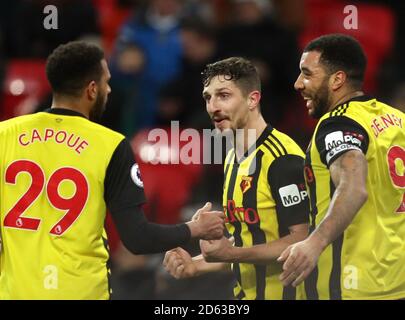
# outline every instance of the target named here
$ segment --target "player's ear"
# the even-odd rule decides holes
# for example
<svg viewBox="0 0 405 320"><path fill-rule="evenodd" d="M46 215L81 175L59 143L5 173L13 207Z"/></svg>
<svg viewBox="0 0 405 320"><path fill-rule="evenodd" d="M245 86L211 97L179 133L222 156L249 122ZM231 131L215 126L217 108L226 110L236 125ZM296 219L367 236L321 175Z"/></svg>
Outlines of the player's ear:
<svg viewBox="0 0 405 320"><path fill-rule="evenodd" d="M257 90L256 90L249 93L248 98L248 104L249 110L252 110L258 106L260 102L261 97L261 93Z"/></svg>
<svg viewBox="0 0 405 320"><path fill-rule="evenodd" d="M339 89L341 87L346 83L347 77L346 73L343 71L338 71L331 75L330 82L332 90L335 91Z"/></svg>
<svg viewBox="0 0 405 320"><path fill-rule="evenodd" d="M97 84L93 79L88 85L86 89L88 99L91 100L95 100L97 97L98 88Z"/></svg>

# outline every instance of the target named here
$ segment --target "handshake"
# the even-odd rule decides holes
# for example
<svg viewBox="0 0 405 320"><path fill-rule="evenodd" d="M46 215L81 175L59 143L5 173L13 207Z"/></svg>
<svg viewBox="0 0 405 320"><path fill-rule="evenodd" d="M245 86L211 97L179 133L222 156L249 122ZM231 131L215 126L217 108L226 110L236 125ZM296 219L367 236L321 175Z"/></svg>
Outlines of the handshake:
<svg viewBox="0 0 405 320"><path fill-rule="evenodd" d="M192 218L190 222L187 223L194 234L191 236L195 238L200 238L200 247L202 254L196 257L191 257L187 251L180 247L167 251L164 258L163 265L167 272L177 279L193 277L203 273L223 270L228 269L228 263L221 263L230 253L233 247L234 242L233 237L227 239L224 235L224 222L225 216L223 212L217 211L211 211L211 203L207 203L204 207L198 210Z"/></svg>
<svg viewBox="0 0 405 320"><path fill-rule="evenodd" d="M211 203L207 202L204 207L203 207L196 212L192 218L192 220L187 223L191 233L191 237L200 239L209 240L221 239L223 237L225 225L224 223L225 217L224 213L220 211L210 211L212 207Z"/></svg>

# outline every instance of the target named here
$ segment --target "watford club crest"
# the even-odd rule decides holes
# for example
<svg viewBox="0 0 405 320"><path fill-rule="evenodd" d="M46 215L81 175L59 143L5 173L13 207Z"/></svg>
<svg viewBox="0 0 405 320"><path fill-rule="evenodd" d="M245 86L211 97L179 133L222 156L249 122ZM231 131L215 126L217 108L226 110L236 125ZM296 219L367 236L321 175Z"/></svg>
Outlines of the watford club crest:
<svg viewBox="0 0 405 320"><path fill-rule="evenodd" d="M243 194L249 190L251 188L252 184L252 182L251 184L253 178L248 176L242 176L242 180L240 184L241 189Z"/></svg>

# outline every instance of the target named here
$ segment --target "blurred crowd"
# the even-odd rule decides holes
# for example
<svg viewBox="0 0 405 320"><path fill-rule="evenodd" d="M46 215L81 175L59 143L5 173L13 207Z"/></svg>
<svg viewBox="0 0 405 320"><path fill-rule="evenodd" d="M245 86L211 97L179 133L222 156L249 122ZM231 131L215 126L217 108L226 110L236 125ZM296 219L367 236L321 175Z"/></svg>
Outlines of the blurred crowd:
<svg viewBox="0 0 405 320"><path fill-rule="evenodd" d="M179 121L181 128L212 128L202 97L201 72L206 64L230 56L242 56L253 61L258 69L262 80L262 96L261 109L265 119L275 127L291 136L305 149L315 125L307 116L303 100L294 92L293 85L299 71L299 57L306 42L324 33L342 32L355 36L363 45L368 57L365 92L405 111L405 30L405 2L392 0L352 0L348 2L340 0L14 0L0 1L0 116L2 120L18 115L35 112L50 107L52 98L44 71L45 61L50 52L60 44L79 39L98 43L105 50L112 76L110 83L112 91L101 123L126 135L133 142L134 154L141 166L148 203L145 208L150 220L162 223L175 223L189 218L189 213L205 201L212 201L219 209L222 199L222 165L171 165L153 166L141 160L139 147L145 140L147 130L158 127L169 131L171 121ZM168 277L160 267L162 256L132 256L121 246L111 223L107 219L112 256L114 297L121 299L225 299L232 296L233 279L231 274L215 274L194 279L177 281ZM344 29L345 5L355 5L358 13L358 29ZM44 8L53 4L58 10L57 29L45 29L43 23L45 17ZM188 249L196 252L199 244L193 243Z"/></svg>

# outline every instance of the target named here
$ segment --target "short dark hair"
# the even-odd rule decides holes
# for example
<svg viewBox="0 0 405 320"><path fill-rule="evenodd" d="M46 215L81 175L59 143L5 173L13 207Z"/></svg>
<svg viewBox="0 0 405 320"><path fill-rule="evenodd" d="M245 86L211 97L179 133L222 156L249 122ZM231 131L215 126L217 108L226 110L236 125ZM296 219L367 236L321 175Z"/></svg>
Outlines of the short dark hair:
<svg viewBox="0 0 405 320"><path fill-rule="evenodd" d="M104 53L98 46L81 41L74 41L59 46L51 53L47 60L46 69L47 77L54 93L72 96L76 96L80 94L81 91L89 82L94 81L99 82L102 75L102 68L101 61L104 57Z"/></svg>
<svg viewBox="0 0 405 320"><path fill-rule="evenodd" d="M226 80L234 81L241 90L244 95L246 95L252 91L255 90L261 91L261 84L259 75L255 66L248 60L241 57L232 57L210 64L208 64L205 69L202 73L204 86L208 86L213 77L220 75L224 76Z"/></svg>
<svg viewBox="0 0 405 320"><path fill-rule="evenodd" d="M319 37L313 40L305 47L304 52L317 51L321 53L320 62L325 66L331 74L340 70L345 72L347 74L349 82L356 88L361 88L363 84L367 61L365 54L359 42L354 38L350 36L342 34L330 34Z"/></svg>

